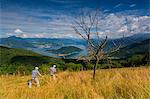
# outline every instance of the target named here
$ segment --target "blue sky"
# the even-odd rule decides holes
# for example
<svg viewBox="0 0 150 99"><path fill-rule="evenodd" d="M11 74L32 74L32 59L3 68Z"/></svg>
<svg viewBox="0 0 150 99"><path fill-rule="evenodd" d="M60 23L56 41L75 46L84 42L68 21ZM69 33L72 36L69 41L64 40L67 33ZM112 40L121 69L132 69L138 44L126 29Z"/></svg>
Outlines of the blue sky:
<svg viewBox="0 0 150 99"><path fill-rule="evenodd" d="M72 25L72 21L74 20L75 16L78 16L79 12L82 8L87 9L93 11L97 8L99 8L101 12L101 13L104 18L100 20L99 19L100 23L99 25L100 29L99 31L102 37L107 34L110 38L120 37L124 32L127 36L132 35L138 33L150 33L150 21L149 0L0 0L1 7L0 12L0 37L6 37L14 35L16 36L25 37L36 37L57 38L78 38L78 35L76 35L71 27Z"/></svg>

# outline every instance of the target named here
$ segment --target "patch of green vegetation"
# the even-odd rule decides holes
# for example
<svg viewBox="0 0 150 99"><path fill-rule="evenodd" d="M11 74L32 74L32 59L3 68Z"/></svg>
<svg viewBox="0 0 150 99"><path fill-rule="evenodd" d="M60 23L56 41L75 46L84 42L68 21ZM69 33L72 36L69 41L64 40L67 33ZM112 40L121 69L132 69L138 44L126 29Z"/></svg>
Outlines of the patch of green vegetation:
<svg viewBox="0 0 150 99"><path fill-rule="evenodd" d="M0 61L0 66L2 66L2 64L7 64L11 63L11 59L18 56L33 56L38 57L42 55L26 50L20 49L18 49L10 48L2 46L0 46L0 57L1 63Z"/></svg>
<svg viewBox="0 0 150 99"><path fill-rule="evenodd" d="M123 58L128 58L133 56L134 55L143 55L150 52L149 46L150 40L150 39L149 39L135 43L132 44L122 48L117 52L113 53L111 53L111 57L112 56Z"/></svg>
<svg viewBox="0 0 150 99"><path fill-rule="evenodd" d="M28 50L19 49L4 47L5 46L0 46L0 74L11 74L15 73L20 74L31 74L31 72L34 68L34 66L38 65L40 69L39 69L41 73L49 73L48 71L49 67L55 64L57 65L57 69L58 71L67 70L71 71L88 70L92 70L93 68L94 61L92 60L91 59L91 63L87 63L81 60L77 61L76 59L64 59L54 58L46 56L41 55ZM135 54L129 57L124 60L120 59L101 60L98 65L97 68L99 69L116 68L134 66L138 66L145 65L149 66L149 52L142 54Z"/></svg>
<svg viewBox="0 0 150 99"><path fill-rule="evenodd" d="M27 73L30 73L31 71L36 65L41 66L43 64L60 64L60 65L64 64L64 61L61 59L54 58L46 56L41 55L28 50L18 49L10 48L2 46L0 46L0 74L11 73L17 73L18 71L21 72L22 70ZM50 65L46 65L49 66L50 68Z"/></svg>

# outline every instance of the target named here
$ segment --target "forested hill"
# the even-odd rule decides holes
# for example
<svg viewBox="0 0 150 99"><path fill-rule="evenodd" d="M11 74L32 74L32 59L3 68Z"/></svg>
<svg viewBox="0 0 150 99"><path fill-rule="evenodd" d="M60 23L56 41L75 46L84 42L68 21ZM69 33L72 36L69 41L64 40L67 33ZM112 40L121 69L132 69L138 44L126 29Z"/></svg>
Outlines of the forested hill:
<svg viewBox="0 0 150 99"><path fill-rule="evenodd" d="M117 53L113 53L113 56L122 58L126 58L136 55L145 55L149 53L150 51L149 45L150 47L149 43L150 45L150 39L147 39L145 40L134 43L130 45L128 45L120 49Z"/></svg>
<svg viewBox="0 0 150 99"><path fill-rule="evenodd" d="M1 63L0 61L0 66L2 66L6 64L18 64L16 63L23 64L32 65L39 64L37 65L41 64L51 62L55 61L53 62L60 60L55 58L54 58L41 55L28 50L18 49L10 48L2 46L0 46L0 57Z"/></svg>

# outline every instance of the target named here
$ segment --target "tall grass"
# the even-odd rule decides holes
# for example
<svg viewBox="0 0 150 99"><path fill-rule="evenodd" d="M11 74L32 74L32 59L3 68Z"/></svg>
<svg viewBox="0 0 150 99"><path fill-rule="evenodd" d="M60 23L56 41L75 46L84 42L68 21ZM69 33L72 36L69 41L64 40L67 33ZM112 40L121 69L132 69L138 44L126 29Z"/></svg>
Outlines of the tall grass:
<svg viewBox="0 0 150 99"><path fill-rule="evenodd" d="M27 80L29 80L31 76L21 76L23 77L17 76L1 76L0 79L0 99L150 99L150 69L148 68L124 68L122 69L117 69L101 70L97 70L96 74L96 78L94 81L92 78L92 71L72 72L62 72L57 74L57 78L56 80L52 80L49 75L44 75L43 78L39 78L41 82L41 86L37 88L34 84L30 90L27 85Z"/></svg>

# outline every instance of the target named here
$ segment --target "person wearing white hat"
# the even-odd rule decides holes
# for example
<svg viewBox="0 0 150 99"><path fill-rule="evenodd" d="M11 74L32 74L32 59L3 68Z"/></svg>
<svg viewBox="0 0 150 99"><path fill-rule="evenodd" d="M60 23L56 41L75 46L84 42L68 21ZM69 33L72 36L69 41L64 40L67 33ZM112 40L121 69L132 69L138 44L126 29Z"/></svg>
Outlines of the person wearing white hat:
<svg viewBox="0 0 150 99"><path fill-rule="evenodd" d="M50 70L50 74L54 81L56 78L55 74L56 72L56 65L52 65L54 66L50 67L49 72Z"/></svg>
<svg viewBox="0 0 150 99"><path fill-rule="evenodd" d="M40 86L39 79L38 81L37 75L41 76L40 72L37 70L40 68L36 67L34 68L36 69L32 70L32 78L29 82L28 84L30 89L32 86L32 81L35 81L38 87Z"/></svg>

